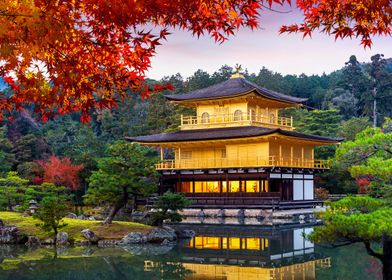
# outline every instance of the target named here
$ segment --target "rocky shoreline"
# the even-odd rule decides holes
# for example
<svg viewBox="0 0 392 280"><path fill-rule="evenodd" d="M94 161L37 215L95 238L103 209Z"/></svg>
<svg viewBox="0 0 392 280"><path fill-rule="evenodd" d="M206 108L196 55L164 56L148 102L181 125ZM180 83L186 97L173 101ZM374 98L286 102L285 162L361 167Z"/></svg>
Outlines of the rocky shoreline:
<svg viewBox="0 0 392 280"><path fill-rule="evenodd" d="M96 245L100 247L119 246L125 246L135 244L141 245L146 244L168 245L175 242L179 239L185 239L192 238L196 233L192 230L187 229L177 230L177 231L168 226L158 227L151 229L148 233L138 232L130 232L121 239L119 240L110 240L97 236L91 229L85 229L81 231L81 236L84 240L71 241L67 232L59 232L56 237L56 239L41 239L35 236L29 236L20 232L18 228L12 225L8 226L4 224L2 220L0 220L0 244L23 244L30 247L45 245L72 246L85 246Z"/></svg>

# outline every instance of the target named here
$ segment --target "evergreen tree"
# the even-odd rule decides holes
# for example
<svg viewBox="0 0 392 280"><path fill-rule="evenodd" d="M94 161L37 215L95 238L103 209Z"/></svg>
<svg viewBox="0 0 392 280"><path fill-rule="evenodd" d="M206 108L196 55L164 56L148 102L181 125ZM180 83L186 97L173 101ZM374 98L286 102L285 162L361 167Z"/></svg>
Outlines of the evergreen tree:
<svg viewBox="0 0 392 280"><path fill-rule="evenodd" d="M386 66L387 62L382 54L377 54L371 57L371 64L368 65L367 70L371 78L371 85L370 90L367 95L368 104L367 105L367 109L368 115L372 115L373 121L373 126L376 127L382 120L384 116L391 117L392 95L392 74L388 72Z"/></svg>
<svg viewBox="0 0 392 280"><path fill-rule="evenodd" d="M9 211L13 211L13 206L20 205L24 202L24 193L27 186L28 180L19 177L16 172L10 172L4 177L0 177L0 209L4 209L8 208Z"/></svg>
<svg viewBox="0 0 392 280"><path fill-rule="evenodd" d="M370 81L369 76L365 73L361 64L357 59L355 55L352 55L346 63L345 63L340 80L338 84L340 87L352 93L355 98L359 101L357 109L357 113L352 116L358 116L366 111L365 115L369 116L367 108L369 103L369 98L368 94L370 86Z"/></svg>
<svg viewBox="0 0 392 280"><path fill-rule="evenodd" d="M93 172L89 179L89 188L85 197L86 203L108 203L110 206L110 212L104 223L108 224L112 222L117 212L127 204L129 199L147 195L156 189L156 184L154 178L157 176L154 164L157 160L152 150L136 144L123 141L117 141L108 147L107 156L98 160L98 170Z"/></svg>
<svg viewBox="0 0 392 280"><path fill-rule="evenodd" d="M10 171L15 163L15 156L12 152L12 147L13 147L12 143L8 140L7 135L7 129L5 126L1 127L0 128L0 174L4 174Z"/></svg>

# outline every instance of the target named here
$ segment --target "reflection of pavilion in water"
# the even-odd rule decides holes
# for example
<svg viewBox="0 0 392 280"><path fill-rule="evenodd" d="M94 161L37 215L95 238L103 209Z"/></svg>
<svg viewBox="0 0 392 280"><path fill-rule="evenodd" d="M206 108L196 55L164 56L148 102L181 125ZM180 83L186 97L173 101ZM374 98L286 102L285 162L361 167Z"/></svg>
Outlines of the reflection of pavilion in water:
<svg viewBox="0 0 392 280"><path fill-rule="evenodd" d="M293 280L304 279L316 279L316 266L325 267L330 267L330 258L324 258L315 253L314 245L303 237L307 234L313 229L309 228L293 229L278 231L270 229L261 231L257 229L252 229L246 230L236 235L224 228L216 230L207 230L207 234L199 235L190 240L182 246L181 250L184 256L182 260L184 267L192 271L192 274L188 275L186 279L198 280L199 279L225 279L230 280L239 279L268 279L272 280L277 279L289 279Z"/></svg>

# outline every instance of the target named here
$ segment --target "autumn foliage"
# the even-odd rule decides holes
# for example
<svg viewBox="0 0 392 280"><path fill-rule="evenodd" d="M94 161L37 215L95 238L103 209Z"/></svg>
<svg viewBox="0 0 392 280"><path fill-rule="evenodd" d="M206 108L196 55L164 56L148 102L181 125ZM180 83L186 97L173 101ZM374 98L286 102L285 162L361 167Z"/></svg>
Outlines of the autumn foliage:
<svg viewBox="0 0 392 280"><path fill-rule="evenodd" d="M358 187L358 193L363 194L369 193L370 191L369 187L370 187L371 180L372 179L367 176L364 176L356 178L356 183Z"/></svg>
<svg viewBox="0 0 392 280"><path fill-rule="evenodd" d="M186 0L177 1L157 0L135 1L111 0L58 0L54 1L32 0L21 1L3 0L0 4L0 61L4 61L0 66L0 74L13 90L14 94L0 96L0 107L1 111L21 108L29 104L33 104L35 111L41 115L44 120L52 115L78 111L82 112L82 121L89 121L92 110L114 107L120 99L125 97L129 89L147 96L152 92L171 88L170 85L147 86L145 82L145 73L151 66L151 59L156 49L167 37L169 28L178 27L192 32L196 35L209 34L218 42L222 42L241 26L257 27L257 11L264 2L257 0ZM286 0L268 0L268 4L284 2Z"/></svg>
<svg viewBox="0 0 392 280"><path fill-rule="evenodd" d="M291 0L145 0L141 1L119 0L57 0L53 1L35 0L18 1L14 0L1 0L0 5L0 74L13 91L0 95L0 112L19 110L28 105L45 120L53 115L74 112L82 112L82 121L89 121L91 113L98 109L115 107L119 100L127 96L128 89L147 97L151 92L171 89L171 85L146 85L145 80L145 73L151 66L151 59L157 48L169 36L169 30L176 28L190 31L197 36L207 34L220 44L241 27L257 28L259 24L259 12L277 5L291 4ZM378 34L391 35L391 1L345 0L297 0L296 5L304 14L304 23L282 27L281 32L302 32L305 36L317 29L337 37L359 36L366 47L371 45L371 36Z"/></svg>
<svg viewBox="0 0 392 280"><path fill-rule="evenodd" d="M64 186L72 190L76 190L80 186L79 177L79 172L83 169L83 165L73 165L69 158L66 157L61 159L55 156L50 156L47 160L43 161L37 161L42 167L44 171L43 180L45 182L49 182L54 184L58 186Z"/></svg>
<svg viewBox="0 0 392 280"><path fill-rule="evenodd" d="M280 31L282 33L289 32L287 33L297 32L301 33L305 36L311 36L313 31L318 30L329 35L333 35L335 39L349 37L360 37L362 46L369 47L372 45L372 37L378 35L391 36L392 14L392 6L390 0L377 0L373 1L367 0L297 0L296 3L298 8L303 12L304 18L303 23L283 26Z"/></svg>

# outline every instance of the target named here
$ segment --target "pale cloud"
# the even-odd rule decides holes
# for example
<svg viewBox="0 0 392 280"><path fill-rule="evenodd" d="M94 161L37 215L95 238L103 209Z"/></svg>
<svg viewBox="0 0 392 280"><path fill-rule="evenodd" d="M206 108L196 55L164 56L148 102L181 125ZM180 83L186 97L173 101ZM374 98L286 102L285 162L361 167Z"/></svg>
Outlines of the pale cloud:
<svg viewBox="0 0 392 280"><path fill-rule="evenodd" d="M391 37L375 38L372 49L364 50L358 39L348 39L335 41L332 37L322 34L315 33L312 38L302 39L301 35L278 34L279 27L283 24L299 22L300 18L298 12L294 11L288 15L282 15L270 12L262 13L261 21L262 29L254 31L247 29L242 29L233 37L223 44L218 44L206 35L199 38L192 36L190 32L176 30L168 37L168 41L158 48L156 56L152 59L152 68L148 73L149 77L156 79L179 72L186 77L191 76L198 68L212 73L225 64L232 66L239 63L250 72L257 72L264 66L271 70L285 74L316 74L329 73L342 67L351 55L356 55L359 61L369 62L371 56L378 53L382 53L387 57L392 57L392 50Z"/></svg>

